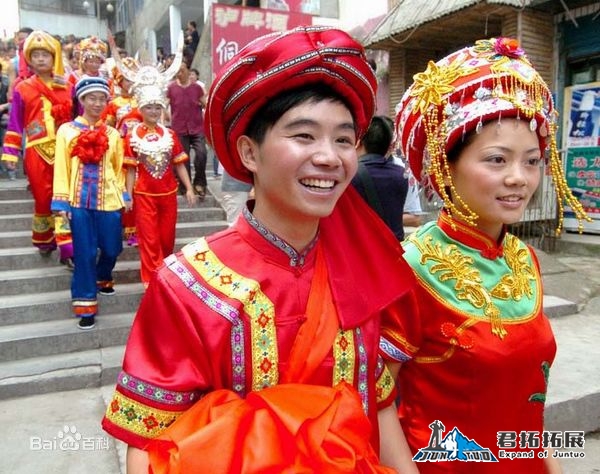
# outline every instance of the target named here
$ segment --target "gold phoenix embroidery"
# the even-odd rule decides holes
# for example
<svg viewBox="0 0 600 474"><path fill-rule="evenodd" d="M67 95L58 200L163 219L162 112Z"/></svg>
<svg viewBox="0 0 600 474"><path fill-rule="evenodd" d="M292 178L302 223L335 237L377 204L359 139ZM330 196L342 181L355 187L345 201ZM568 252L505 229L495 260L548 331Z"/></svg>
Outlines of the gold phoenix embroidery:
<svg viewBox="0 0 600 474"><path fill-rule="evenodd" d="M504 253L506 262L511 269L513 273L502 276L499 283L492 289L491 293L495 298L506 300L511 298L518 301L524 296L533 297L533 290L531 282L536 280L536 276L532 267L529 263L529 255L526 248L520 248L518 239L511 235L507 235L504 247Z"/></svg>
<svg viewBox="0 0 600 474"><path fill-rule="evenodd" d="M409 238L421 252L421 265L430 259L440 263L431 267L430 272L434 274L441 271L439 278L441 282L453 279L457 280L454 287L457 292L457 298L468 302L478 309L483 308L485 316L489 318L492 325L492 332L502 339L507 333L502 324L499 308L492 302L491 297L503 300L521 300L524 296L530 298L534 296L534 291L532 283L536 281L536 274L530 260L527 248L521 247L520 241L509 233L504 240L504 258L511 272L502 276L500 280L490 292L483 286L479 272L472 267L473 259L460 253L456 245L449 245L443 250L441 244L434 244L431 236L427 236L423 245L414 238Z"/></svg>

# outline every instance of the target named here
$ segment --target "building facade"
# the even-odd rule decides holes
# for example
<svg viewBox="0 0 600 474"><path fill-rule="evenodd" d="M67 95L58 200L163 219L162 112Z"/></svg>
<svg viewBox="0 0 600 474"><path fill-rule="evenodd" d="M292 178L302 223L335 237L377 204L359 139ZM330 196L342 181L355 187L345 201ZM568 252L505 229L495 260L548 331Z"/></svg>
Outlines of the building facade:
<svg viewBox="0 0 600 474"><path fill-rule="evenodd" d="M595 222L586 225L586 231L600 232L600 27L600 1L526 0L449 0L442 2L433 2L426 0L397 0L390 2L390 12L362 41L366 48L386 50L389 54L389 67L387 78L389 85L389 111L391 115L407 87L412 83L413 74L424 71L429 60L438 60L453 51L483 38L501 36L516 38L554 93L557 110L562 117L559 129L559 141L564 152L565 171L569 185L580 198ZM556 212L551 185L546 178L525 217L524 221L534 223L527 232L532 235L551 241ZM566 229L576 229L576 223L566 210L565 223Z"/></svg>

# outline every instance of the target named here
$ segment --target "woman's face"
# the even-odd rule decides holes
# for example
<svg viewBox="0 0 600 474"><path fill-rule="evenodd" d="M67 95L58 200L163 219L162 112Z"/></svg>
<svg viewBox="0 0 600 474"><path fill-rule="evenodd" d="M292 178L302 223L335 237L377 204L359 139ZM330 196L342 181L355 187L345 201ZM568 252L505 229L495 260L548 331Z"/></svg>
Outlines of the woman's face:
<svg viewBox="0 0 600 474"><path fill-rule="evenodd" d="M538 137L529 127L529 120L503 119L499 121L488 122L474 138L462 151L455 162L449 163L450 173L457 193L471 210L478 215L477 228L495 240L500 236L504 225L519 222L540 181L542 160ZM460 201L454 196L452 201L460 208Z"/></svg>

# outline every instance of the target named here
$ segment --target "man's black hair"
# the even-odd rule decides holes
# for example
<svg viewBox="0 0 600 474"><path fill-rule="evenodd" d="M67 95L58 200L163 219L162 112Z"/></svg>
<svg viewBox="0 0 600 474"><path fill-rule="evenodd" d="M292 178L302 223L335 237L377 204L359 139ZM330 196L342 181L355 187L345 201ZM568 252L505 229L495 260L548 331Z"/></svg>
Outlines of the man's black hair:
<svg viewBox="0 0 600 474"><path fill-rule="evenodd" d="M385 116L374 116L365 135L362 137L361 142L368 154L377 154L382 156L386 156L393 139L393 123L391 119Z"/></svg>
<svg viewBox="0 0 600 474"><path fill-rule="evenodd" d="M256 112L247 129L245 134L258 143L262 143L267 132L286 112L295 107L306 102L318 102L327 101L338 102L344 105L350 111L354 120L353 110L346 99L329 86L321 83L303 86L283 92L271 99L260 109Z"/></svg>

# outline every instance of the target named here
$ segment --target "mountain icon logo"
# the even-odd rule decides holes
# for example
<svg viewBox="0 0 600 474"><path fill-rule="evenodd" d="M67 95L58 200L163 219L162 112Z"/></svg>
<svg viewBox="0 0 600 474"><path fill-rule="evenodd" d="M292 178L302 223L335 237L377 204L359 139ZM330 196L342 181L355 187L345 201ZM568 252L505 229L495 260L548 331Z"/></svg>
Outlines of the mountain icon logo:
<svg viewBox="0 0 600 474"><path fill-rule="evenodd" d="M498 462L498 460L489 449L481 446L474 440L467 438L456 426L442 438L445 428L441 421L436 420L429 425L432 432L428 446L420 449L413 458L414 461L419 462L459 461L468 462Z"/></svg>

